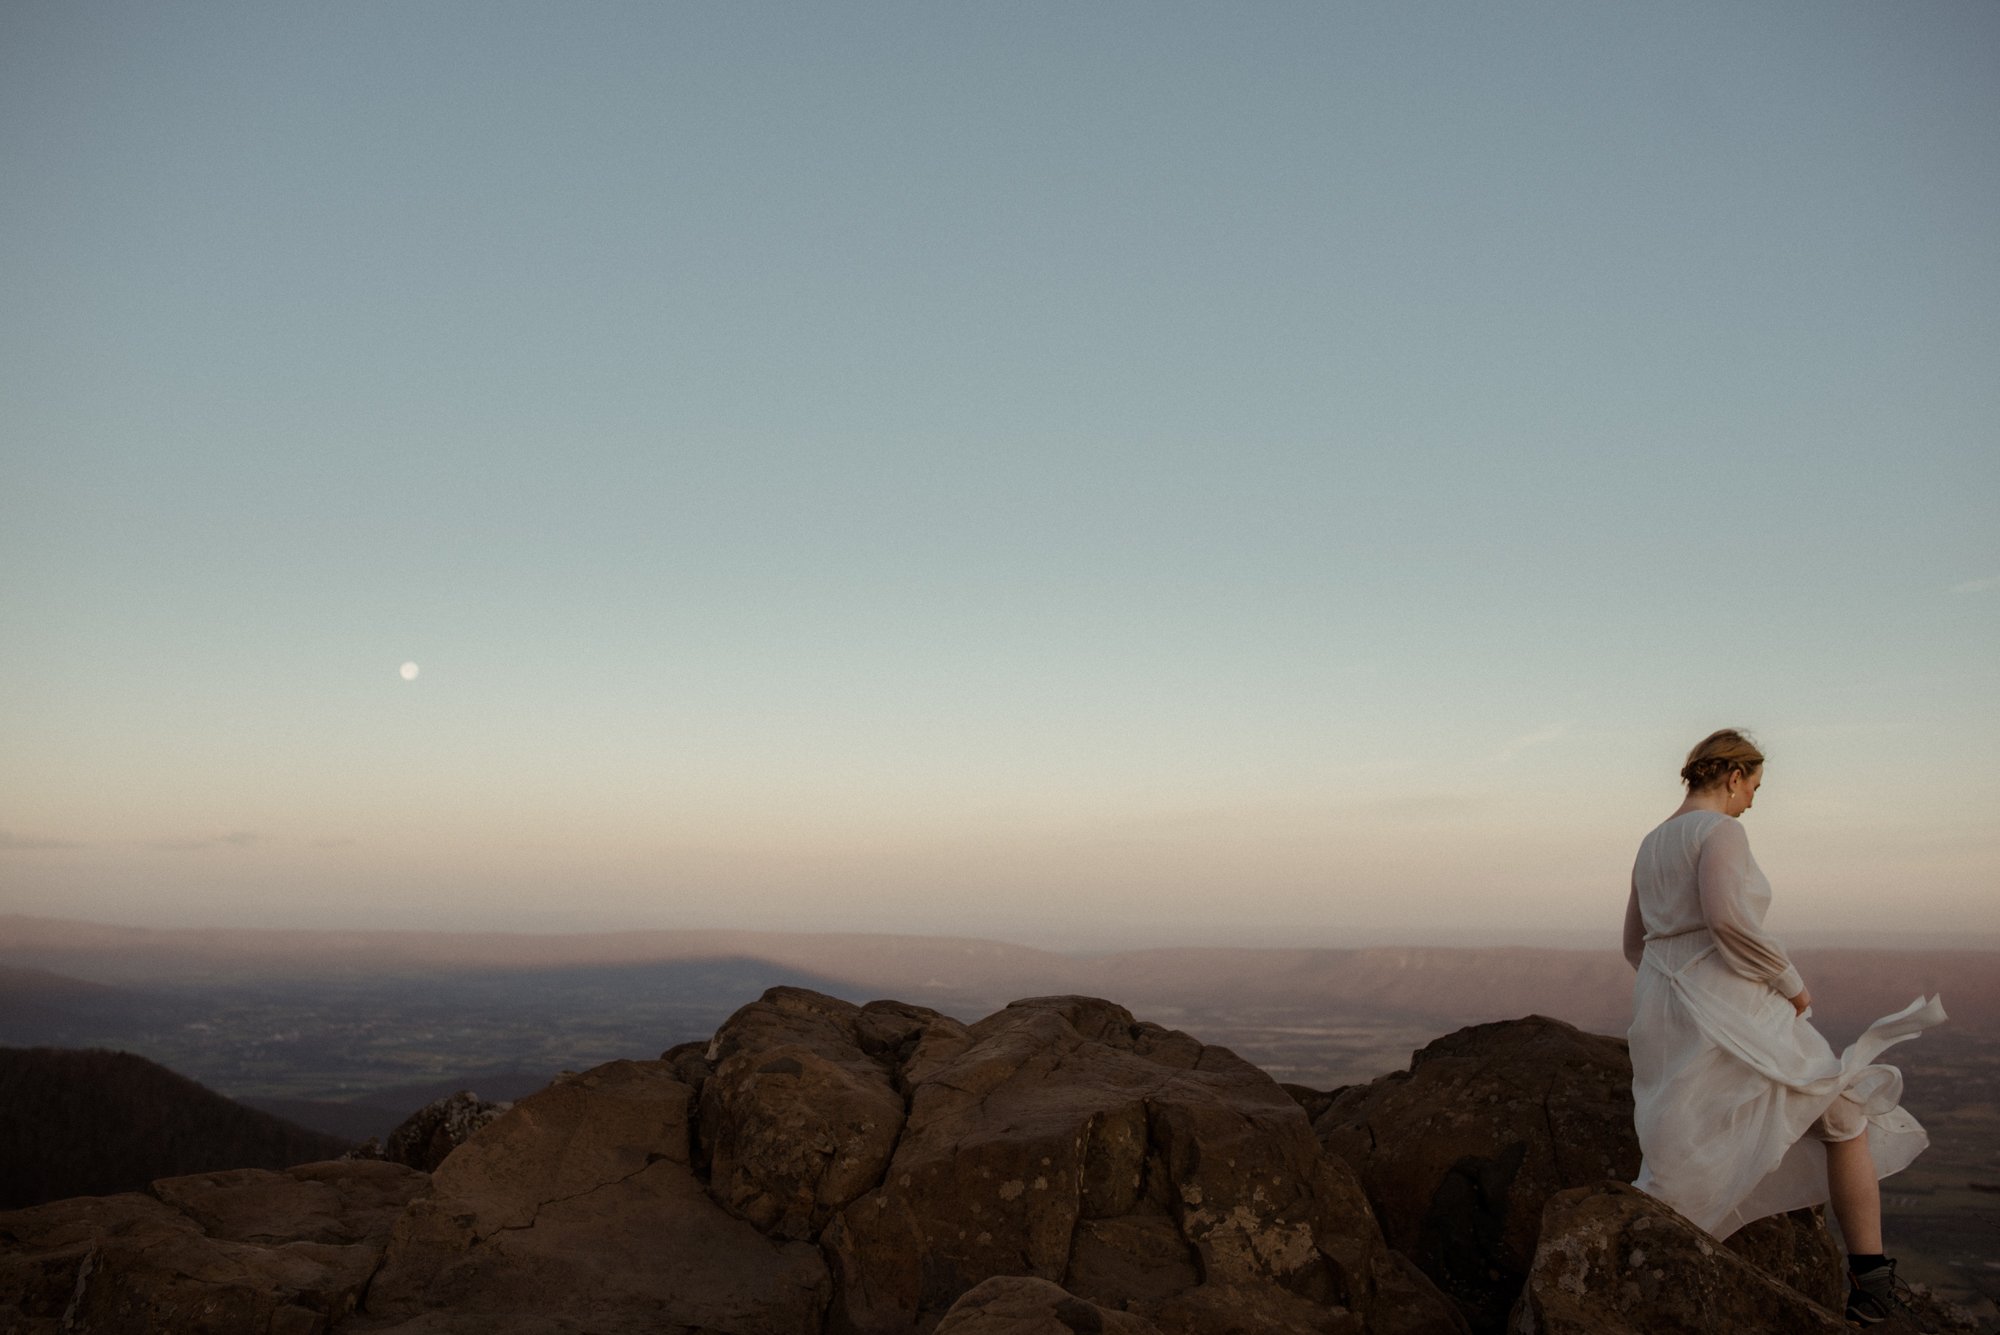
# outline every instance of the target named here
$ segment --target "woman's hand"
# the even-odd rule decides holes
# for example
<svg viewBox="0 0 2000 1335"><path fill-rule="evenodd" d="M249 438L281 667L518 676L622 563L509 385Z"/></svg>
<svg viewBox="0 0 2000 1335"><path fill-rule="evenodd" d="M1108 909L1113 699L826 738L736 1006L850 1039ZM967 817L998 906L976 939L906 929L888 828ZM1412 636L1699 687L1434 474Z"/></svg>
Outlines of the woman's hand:
<svg viewBox="0 0 2000 1335"><path fill-rule="evenodd" d="M1795 1010L1795 1014L1803 1015L1810 1006L1812 998L1809 989L1802 989L1800 992L1789 999Z"/></svg>

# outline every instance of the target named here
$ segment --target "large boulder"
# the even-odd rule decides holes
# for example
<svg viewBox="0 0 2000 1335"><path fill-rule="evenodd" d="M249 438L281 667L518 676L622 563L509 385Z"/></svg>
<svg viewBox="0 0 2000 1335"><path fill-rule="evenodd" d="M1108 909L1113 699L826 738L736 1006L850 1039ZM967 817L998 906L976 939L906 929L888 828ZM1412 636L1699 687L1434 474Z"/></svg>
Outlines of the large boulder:
<svg viewBox="0 0 2000 1335"><path fill-rule="evenodd" d="M318 1335L353 1311L379 1261L392 1225L425 1181L424 1175L391 1163L333 1160L280 1171L247 1169L160 1180L146 1193L74 1198L0 1215L0 1329L25 1335L77 1330L109 1334L163 1331L232 1335L251 1330L279 1335Z"/></svg>
<svg viewBox="0 0 2000 1335"><path fill-rule="evenodd" d="M970 1027L927 1015L882 1016L879 1052L909 1108L883 1180L840 1210L820 1236L836 1277L835 1328L861 1335L895 1335L927 1329L967 1292L994 1275L1044 1279L1091 1303L1148 1316L1163 1332L1403 1329L1411 1332L1460 1330L1459 1319L1428 1282L1386 1248L1365 1197L1347 1166L1322 1152L1299 1105L1264 1073L1227 1051L1135 1019L1120 1006L1090 998L1058 997L1020 1001Z"/></svg>
<svg viewBox="0 0 2000 1335"><path fill-rule="evenodd" d="M1533 1015L1521 1020L1474 1026L1440 1038L1414 1055L1409 1069L1337 1093L1314 1127L1325 1147L1355 1167L1391 1245L1408 1255L1463 1309L1476 1331L1501 1326L1535 1254L1543 1204L1557 1189L1636 1175L1639 1157L1633 1132L1630 1062L1622 1041L1581 1031L1560 1021Z"/></svg>
<svg viewBox="0 0 2000 1335"><path fill-rule="evenodd" d="M1438 1039L1414 1054L1409 1070L1334 1092L1314 1124L1324 1147L1356 1168L1390 1245L1411 1257L1462 1309L1476 1332L1502 1329L1537 1252L1544 1206L1559 1190L1636 1177L1640 1156L1634 1131L1630 1057L1624 1040L1586 1033L1555 1019L1533 1017L1473 1026ZM1756 1223L1729 1240L1729 1245L1821 1301L1842 1293L1841 1256L1817 1212L1802 1211Z"/></svg>
<svg viewBox="0 0 2000 1335"><path fill-rule="evenodd" d="M1556 1193L1546 1206L1538 1251L1508 1328L1512 1335L1730 1335L1747 1330L1767 1335L1835 1335L1848 1329L1842 1317L1769 1275L1666 1206L1624 1183L1603 1183Z"/></svg>
<svg viewBox="0 0 2000 1335"><path fill-rule="evenodd" d="M448 1157L394 1228L382 1267L367 1295L365 1318L347 1328L447 1335L508 1331L590 1331L605 1335L724 1331L736 1335L818 1335L829 1295L828 1275L819 1251L808 1244L769 1237L715 1204L692 1169L692 1090L663 1062L616 1061L561 1080L519 1103Z"/></svg>
<svg viewBox="0 0 2000 1335"><path fill-rule="evenodd" d="M775 1238L815 1239L834 1215L882 1180L904 1123L904 1099L892 1083L893 1068L881 1055L905 1033L936 1023L959 1028L933 1011L881 1002L866 1009L807 990L787 987L769 990L761 1002L742 1009L720 1029L704 1057L712 1073L701 1083L700 1126L712 1193L723 1206ZM896 1035L885 1044L885 1028Z"/></svg>

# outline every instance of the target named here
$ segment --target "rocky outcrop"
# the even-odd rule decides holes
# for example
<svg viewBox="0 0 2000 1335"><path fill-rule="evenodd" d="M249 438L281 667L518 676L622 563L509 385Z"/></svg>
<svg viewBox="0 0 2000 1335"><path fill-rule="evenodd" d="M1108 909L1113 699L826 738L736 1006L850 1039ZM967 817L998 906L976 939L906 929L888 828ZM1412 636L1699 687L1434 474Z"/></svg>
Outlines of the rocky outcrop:
<svg viewBox="0 0 2000 1335"><path fill-rule="evenodd" d="M1545 1205L1559 1190L1636 1177L1640 1156L1633 1129L1630 1062L1625 1043L1539 1016L1472 1027L1441 1037L1414 1055L1409 1070L1335 1092L1314 1123L1324 1146L1354 1166L1380 1219L1387 1242L1411 1258L1459 1305L1476 1331L1496 1331L1504 1325L1537 1253ZM1815 1212L1803 1211L1754 1224L1728 1242L1811 1296L1843 1295L1840 1253Z"/></svg>
<svg viewBox="0 0 2000 1335"><path fill-rule="evenodd" d="M418 1110L393 1130L374 1156L426 1172L434 1171L451 1152L509 1109L513 1105L482 1100L473 1091L459 1091Z"/></svg>
<svg viewBox="0 0 2000 1335"><path fill-rule="evenodd" d="M1094 1331L1144 1335L1436 1335L1470 1329L1653 1331L1730 1327L1671 1324L1775 1302L1807 1331L1840 1296L1837 1255L1812 1212L1758 1223L1723 1248L1655 1203L1613 1183L1636 1169L1623 1044L1540 1018L1472 1028L1430 1044L1404 1073L1329 1094L1281 1087L1238 1057L1093 998L1022 1000L972 1025L895 1001L861 1005L782 987L734 1014L709 1042L567 1076L496 1116L465 1101L413 1126L416 1151L469 1132L427 1175L388 1162L357 1160L162 1179L142 1194L61 1202L0 1216L0 1331L254 1331L293 1335L579 1332L693 1335L1028 1335Z"/></svg>
<svg viewBox="0 0 2000 1335"><path fill-rule="evenodd" d="M1056 1290L990 1289L955 1321L1029 1320L1043 1298L1054 1321L1099 1311L1147 1321L1160 1332L1457 1332L1463 1322L1422 1275L1386 1247L1352 1172L1320 1149L1300 1108L1256 1067L1098 1000L1060 997L1018 1003L970 1027L923 1008L885 1002L862 1006L783 987L736 1013L705 1049L675 1048L654 1062L613 1062L524 1100L446 1160L398 1223L355 1330L488 1331L515 1321L555 1329L847 1333L930 1331L986 1280L1038 1278Z"/></svg>
<svg viewBox="0 0 2000 1335"><path fill-rule="evenodd" d="M285 1335L316 1335L353 1311L380 1259L391 1226L426 1180L422 1174L386 1162L338 1161L305 1165L282 1172L249 1169L160 1180L145 1194L75 1198L0 1215L0 1329L25 1335L77 1331L113 1333L168 1331L225 1335L254 1331Z"/></svg>

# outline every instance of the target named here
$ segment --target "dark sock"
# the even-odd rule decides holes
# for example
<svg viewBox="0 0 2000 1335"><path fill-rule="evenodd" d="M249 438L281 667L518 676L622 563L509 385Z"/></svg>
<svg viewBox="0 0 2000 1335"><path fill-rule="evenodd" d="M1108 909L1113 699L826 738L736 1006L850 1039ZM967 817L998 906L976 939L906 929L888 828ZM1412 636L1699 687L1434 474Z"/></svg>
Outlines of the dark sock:
<svg viewBox="0 0 2000 1335"><path fill-rule="evenodd" d="M1887 1257L1883 1254L1849 1254L1847 1259L1850 1274L1859 1275L1881 1267L1887 1264Z"/></svg>

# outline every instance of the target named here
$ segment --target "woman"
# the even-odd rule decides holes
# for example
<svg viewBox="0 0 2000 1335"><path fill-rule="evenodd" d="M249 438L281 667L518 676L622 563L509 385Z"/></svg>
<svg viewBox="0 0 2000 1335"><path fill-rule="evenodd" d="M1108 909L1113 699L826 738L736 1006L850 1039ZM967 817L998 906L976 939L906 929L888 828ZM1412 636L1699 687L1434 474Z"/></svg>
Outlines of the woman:
<svg viewBox="0 0 2000 1335"><path fill-rule="evenodd" d="M1678 811L1643 839L1634 867L1624 933L1624 955L1638 972L1630 1037L1641 1169L1635 1184L1721 1239L1755 1218L1830 1201L1849 1251L1848 1319L1862 1325L1912 1317L1897 1296L1902 1287L1882 1249L1879 1178L1904 1168L1929 1143L1920 1125L1900 1107L1901 1073L1875 1060L1885 1048L1945 1018L1937 998L1919 1000L1874 1024L1838 1058L1808 1019L1811 994L1779 944L1761 928L1771 893L1739 822L1762 782L1763 755L1742 732L1722 729L1695 746L1680 774L1689 791Z"/></svg>

